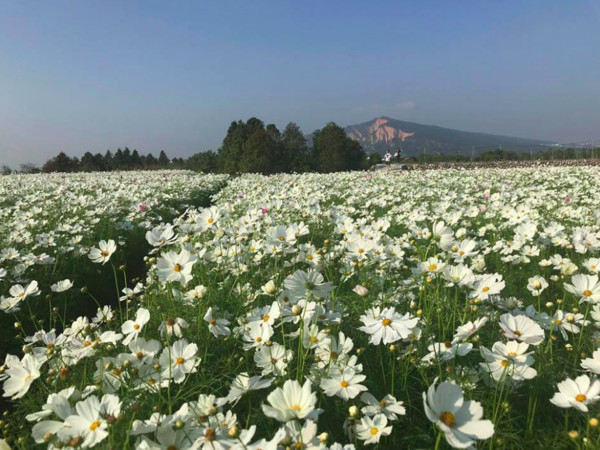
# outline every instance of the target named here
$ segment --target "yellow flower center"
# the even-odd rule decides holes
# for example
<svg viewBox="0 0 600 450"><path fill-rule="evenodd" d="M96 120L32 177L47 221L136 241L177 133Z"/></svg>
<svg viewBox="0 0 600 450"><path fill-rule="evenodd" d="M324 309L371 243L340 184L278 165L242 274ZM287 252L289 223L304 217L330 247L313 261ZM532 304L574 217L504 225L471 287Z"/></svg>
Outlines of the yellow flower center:
<svg viewBox="0 0 600 450"><path fill-rule="evenodd" d="M501 364L503 367L507 367L509 365L509 361L507 360L503 360L501 363Z"/></svg>
<svg viewBox="0 0 600 450"><path fill-rule="evenodd" d="M445 425L449 427L453 427L455 423L455 418L454 414L448 411L444 411L441 415L440 418L441 422L445 424Z"/></svg>
<svg viewBox="0 0 600 450"><path fill-rule="evenodd" d="M383 399L383 400L380 401L380 405L382 408L386 407L387 403L387 401Z"/></svg>
<svg viewBox="0 0 600 450"><path fill-rule="evenodd" d="M375 435L379 432L378 428L374 427L370 429L370 433L371 435Z"/></svg>
<svg viewBox="0 0 600 450"><path fill-rule="evenodd" d="M592 293L590 290L585 290L583 293L584 296L589 297L593 294Z"/></svg>
<svg viewBox="0 0 600 450"><path fill-rule="evenodd" d="M513 333L515 334L513 335L520 336L522 335L522 332L519 330L515 330Z"/></svg>
<svg viewBox="0 0 600 450"><path fill-rule="evenodd" d="M180 357L179 356L176 360L176 362L179 366L180 365L184 363L184 358Z"/></svg>
<svg viewBox="0 0 600 450"><path fill-rule="evenodd" d="M144 355L143 354L141 351L139 352L137 352L136 356L138 359L142 359Z"/></svg>
<svg viewBox="0 0 600 450"><path fill-rule="evenodd" d="M134 324L133 328L136 330L139 330L140 329L140 325L138 324Z"/></svg>
<svg viewBox="0 0 600 450"><path fill-rule="evenodd" d="M285 242L285 237L284 236L280 236L279 239L279 241L283 242L284 240Z"/></svg>
<svg viewBox="0 0 600 450"><path fill-rule="evenodd" d="M290 409L293 410L297 411L301 409L300 405L296 404L292 404L291 406L290 404Z"/></svg>
<svg viewBox="0 0 600 450"><path fill-rule="evenodd" d="M109 256L109 252L105 251L102 251L101 254L102 257L107 257Z"/></svg>
<svg viewBox="0 0 600 450"><path fill-rule="evenodd" d="M586 400L586 396L583 394L578 394L575 398L576 401L579 402L584 402Z"/></svg>
<svg viewBox="0 0 600 450"><path fill-rule="evenodd" d="M211 216L208 220L208 223L211 224L215 221L214 220Z"/></svg>
<svg viewBox="0 0 600 450"><path fill-rule="evenodd" d="M487 292L491 289L490 288L486 286L482 289L483 292Z"/></svg>
<svg viewBox="0 0 600 450"><path fill-rule="evenodd" d="M437 269L437 265L435 264L431 264L428 266L428 270L431 271L433 271Z"/></svg>
<svg viewBox="0 0 600 450"><path fill-rule="evenodd" d="M563 322L560 320L556 319L555 321L554 319L554 324L557 325L562 325Z"/></svg>
<svg viewBox="0 0 600 450"><path fill-rule="evenodd" d="M345 381L341 381L340 384L341 387L344 388L348 387L349 383L348 382L344 380Z"/></svg>
<svg viewBox="0 0 600 450"><path fill-rule="evenodd" d="M306 257L309 261L312 261L313 259L313 255L309 254L307 254Z"/></svg>
<svg viewBox="0 0 600 450"><path fill-rule="evenodd" d="M389 326L391 324L391 320L387 318L383 320L382 321L382 325L387 326Z"/></svg>
<svg viewBox="0 0 600 450"><path fill-rule="evenodd" d="M268 322L270 320L270 316L269 315L265 315L263 318L264 323L265 322Z"/></svg>
<svg viewBox="0 0 600 450"><path fill-rule="evenodd" d="M182 267L181 266L180 264L176 264L173 268L174 271L176 272L180 272Z"/></svg>
<svg viewBox="0 0 600 450"><path fill-rule="evenodd" d="M360 248L358 248L357 252L360 254L364 253L364 249Z"/></svg>
<svg viewBox="0 0 600 450"><path fill-rule="evenodd" d="M99 421L95 421L91 423L89 427L90 430L93 431L98 428L101 424Z"/></svg>

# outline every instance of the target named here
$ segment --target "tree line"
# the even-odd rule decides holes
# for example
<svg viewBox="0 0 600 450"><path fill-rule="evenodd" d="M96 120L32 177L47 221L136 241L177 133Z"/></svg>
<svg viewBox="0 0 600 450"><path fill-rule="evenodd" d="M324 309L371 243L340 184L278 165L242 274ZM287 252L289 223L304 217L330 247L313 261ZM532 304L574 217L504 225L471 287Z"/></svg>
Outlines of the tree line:
<svg viewBox="0 0 600 450"><path fill-rule="evenodd" d="M375 160L368 158L359 143L347 137L343 128L332 122L312 134L310 143L297 124L291 122L280 132L274 124L265 125L263 121L253 117L245 122L240 120L232 122L222 143L217 152L211 150L197 153L187 158L170 158L162 150L157 158L150 154L144 155L126 147L115 152L108 150L103 154L86 152L81 158L70 157L63 152L50 159L40 168L30 164L21 164L21 172L31 173L40 172L88 172L129 170L187 169L209 173L286 173L314 171L319 172L331 172L362 169L370 167ZM10 172L6 165L1 172Z"/></svg>

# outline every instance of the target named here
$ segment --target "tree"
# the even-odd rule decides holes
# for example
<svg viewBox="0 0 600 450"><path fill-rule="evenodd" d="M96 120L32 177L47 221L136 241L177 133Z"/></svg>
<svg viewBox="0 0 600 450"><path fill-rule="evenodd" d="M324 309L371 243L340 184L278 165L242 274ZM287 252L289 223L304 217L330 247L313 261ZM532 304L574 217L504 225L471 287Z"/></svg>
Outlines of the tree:
<svg viewBox="0 0 600 450"><path fill-rule="evenodd" d="M20 165L20 172L26 174L31 174L38 173L41 171L38 166L32 163L28 162Z"/></svg>
<svg viewBox="0 0 600 450"><path fill-rule="evenodd" d="M113 155L111 151L107 150L104 156L104 164L105 170L109 171L113 170Z"/></svg>
<svg viewBox="0 0 600 450"><path fill-rule="evenodd" d="M239 161L241 157L243 149L243 145L246 139L246 126L243 121L231 122L226 136L219 151L219 158L221 162L223 171L227 173L234 173L238 172Z"/></svg>
<svg viewBox="0 0 600 450"><path fill-rule="evenodd" d="M131 163L131 168L134 169L140 169L142 165L141 158L137 150L135 149L134 149L131 155L130 161Z"/></svg>
<svg viewBox="0 0 600 450"><path fill-rule="evenodd" d="M160 168L167 168L168 165L170 161L166 154L163 149L163 151L160 152L158 160L158 164L162 167Z"/></svg>
<svg viewBox="0 0 600 450"><path fill-rule="evenodd" d="M219 169L219 158L217 154L211 150L197 153L188 158L185 164L186 168L199 172L210 173L216 173Z"/></svg>
<svg viewBox="0 0 600 450"><path fill-rule="evenodd" d="M256 128L243 145L243 149L238 168L240 172L261 173L265 174L273 172L275 160L275 154L276 144L267 131L263 128Z"/></svg>
<svg viewBox="0 0 600 450"><path fill-rule="evenodd" d="M86 172L98 171L99 169L96 165L96 160L94 156L94 155L89 152L86 152L82 157L80 161L80 170Z"/></svg>
<svg viewBox="0 0 600 450"><path fill-rule="evenodd" d="M12 173L12 169L7 165L2 165L2 167L0 169L0 174L5 175L9 175Z"/></svg>
<svg viewBox="0 0 600 450"><path fill-rule="evenodd" d="M290 122L285 128L282 135L283 158L286 162L287 171L292 172L304 172L310 170L310 154L305 137L297 124Z"/></svg>
<svg viewBox="0 0 600 450"><path fill-rule="evenodd" d="M345 131L339 126L332 121L322 129L314 133L313 140L313 156L315 160L317 170L321 172L331 172L349 170L356 170L362 167L365 155L359 143L347 137Z"/></svg>
<svg viewBox="0 0 600 450"><path fill-rule="evenodd" d="M72 172L76 170L78 161L67 156L64 152L60 152L57 156L53 158L46 162L42 168L43 173L58 172Z"/></svg>

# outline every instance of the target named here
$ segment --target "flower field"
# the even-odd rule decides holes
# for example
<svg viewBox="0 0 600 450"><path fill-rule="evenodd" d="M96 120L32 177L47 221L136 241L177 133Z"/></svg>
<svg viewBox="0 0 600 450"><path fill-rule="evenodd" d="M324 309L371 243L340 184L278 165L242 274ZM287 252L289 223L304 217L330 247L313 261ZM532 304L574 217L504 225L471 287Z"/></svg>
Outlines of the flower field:
<svg viewBox="0 0 600 450"><path fill-rule="evenodd" d="M184 172L14 176L0 178L0 318L7 351L0 374L5 408L0 430L9 448L263 449L444 448L600 448L600 370L600 242L599 173L596 167L537 168L319 174L225 177Z"/></svg>

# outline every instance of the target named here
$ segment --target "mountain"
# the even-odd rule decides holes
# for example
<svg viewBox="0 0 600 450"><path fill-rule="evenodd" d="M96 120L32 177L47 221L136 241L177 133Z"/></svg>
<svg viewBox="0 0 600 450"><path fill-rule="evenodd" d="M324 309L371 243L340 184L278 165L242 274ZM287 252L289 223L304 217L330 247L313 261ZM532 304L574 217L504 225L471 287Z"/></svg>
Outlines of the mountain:
<svg viewBox="0 0 600 450"><path fill-rule="evenodd" d="M468 132L434 126L402 121L383 116L364 123L345 127L345 131L349 137L359 142L367 153L377 152L383 155L388 148L393 154L396 147L402 148L404 155L414 156L422 153L424 149L427 154L444 153L461 153L469 156L473 150L477 154L483 152L500 148L511 151L534 151L546 149L550 146L558 146L555 142L482 133Z"/></svg>

